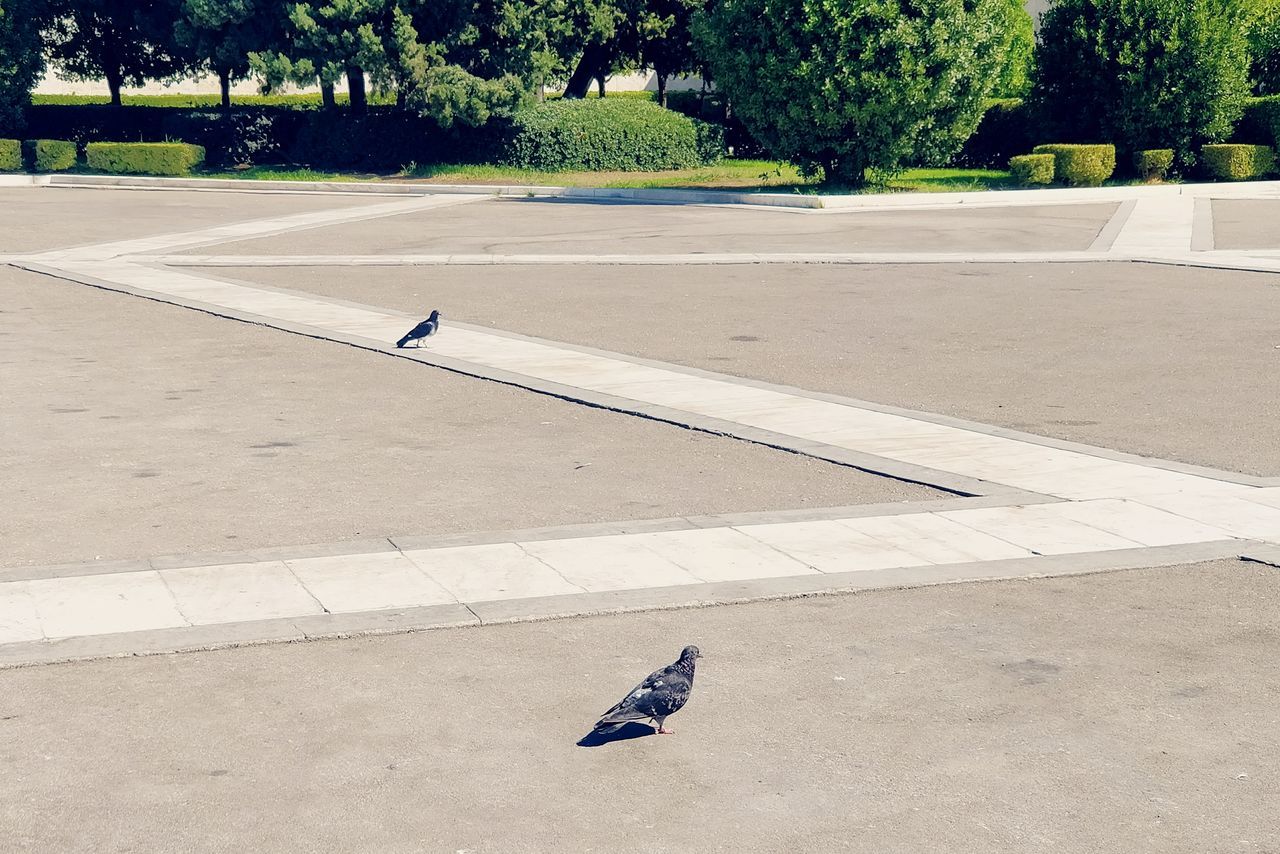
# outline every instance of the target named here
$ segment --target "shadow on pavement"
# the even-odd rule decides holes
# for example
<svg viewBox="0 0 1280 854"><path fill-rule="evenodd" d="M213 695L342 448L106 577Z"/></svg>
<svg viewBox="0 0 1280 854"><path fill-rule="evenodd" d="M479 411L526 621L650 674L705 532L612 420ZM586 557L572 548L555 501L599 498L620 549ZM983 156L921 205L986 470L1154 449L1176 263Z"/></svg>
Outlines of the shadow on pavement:
<svg viewBox="0 0 1280 854"><path fill-rule="evenodd" d="M634 722L628 722L616 731L609 733L599 733L592 731L577 742L577 746L584 747L598 747L613 742L629 740L656 734L656 729L651 726Z"/></svg>

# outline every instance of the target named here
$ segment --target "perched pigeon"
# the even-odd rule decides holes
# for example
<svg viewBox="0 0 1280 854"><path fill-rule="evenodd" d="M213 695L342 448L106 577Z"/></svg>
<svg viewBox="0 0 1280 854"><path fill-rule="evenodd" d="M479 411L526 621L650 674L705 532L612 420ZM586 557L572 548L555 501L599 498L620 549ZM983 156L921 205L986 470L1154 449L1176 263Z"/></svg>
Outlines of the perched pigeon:
<svg viewBox="0 0 1280 854"><path fill-rule="evenodd" d="M433 335L438 331L440 323L440 314L438 310L433 310L428 318L417 325L396 342L396 348L404 348L408 342L418 342Z"/></svg>
<svg viewBox="0 0 1280 854"><path fill-rule="evenodd" d="M683 707L692 691L696 660L702 656L697 646L688 646L683 649L679 659L674 663L652 673L621 701L606 712L593 728L596 733L612 733L629 721L650 719L656 721L658 734L666 734L673 731L663 728L665 719Z"/></svg>

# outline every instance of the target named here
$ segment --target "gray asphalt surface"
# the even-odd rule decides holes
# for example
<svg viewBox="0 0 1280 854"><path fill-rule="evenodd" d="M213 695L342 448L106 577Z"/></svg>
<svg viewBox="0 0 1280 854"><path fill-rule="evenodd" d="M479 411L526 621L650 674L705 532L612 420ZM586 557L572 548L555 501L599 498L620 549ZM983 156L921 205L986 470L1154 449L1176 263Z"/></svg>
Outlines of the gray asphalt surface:
<svg viewBox="0 0 1280 854"><path fill-rule="evenodd" d="M1265 475L1280 475L1280 330L1280 276L1119 263L1107 264L819 266L625 267L244 268L215 270L221 275L416 312L439 306L451 319L958 417L1151 456Z"/></svg>
<svg viewBox="0 0 1280 854"><path fill-rule="evenodd" d="M336 195L299 195L174 191L143 191L53 188L0 188L0 253L27 253L199 229L229 223L311 211L374 205L391 199Z"/></svg>
<svg viewBox="0 0 1280 854"><path fill-rule="evenodd" d="M4 375L0 425L0 481L6 485L6 509L0 521L0 566L216 551L404 535L493 530L693 514L929 499L941 493L750 444L581 406L398 359L0 267L0 373Z"/></svg>
<svg viewBox="0 0 1280 854"><path fill-rule="evenodd" d="M1280 249L1280 200L1217 199L1212 202L1215 249Z"/></svg>
<svg viewBox="0 0 1280 854"><path fill-rule="evenodd" d="M961 585L687 611L662 612L0 671L0 768L6 784L0 810L6 850L42 852L200 851L205 852L732 852L873 851L887 854L1143 852L1147 854L1258 854L1280 849L1274 806L1280 797L1280 683L1276 678L1280 573L1261 565L1224 562L1063 579ZM661 738L639 724L624 734L642 736L590 748L575 745L602 711L688 642L704 650L692 699Z"/></svg>
<svg viewBox="0 0 1280 854"><path fill-rule="evenodd" d="M1118 204L1058 205L1003 210L988 208L922 211L880 211L813 215L780 211L661 205L572 203L549 200L494 199L449 208L190 250L197 254L365 254L516 253L626 254L707 252L994 251L1086 249L1117 208Z"/></svg>

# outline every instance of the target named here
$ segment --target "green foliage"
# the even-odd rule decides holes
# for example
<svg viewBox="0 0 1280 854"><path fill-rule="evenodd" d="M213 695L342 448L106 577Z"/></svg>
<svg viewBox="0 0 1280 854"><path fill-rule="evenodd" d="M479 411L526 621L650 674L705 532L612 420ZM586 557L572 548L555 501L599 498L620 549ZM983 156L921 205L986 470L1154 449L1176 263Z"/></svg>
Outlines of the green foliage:
<svg viewBox="0 0 1280 854"><path fill-rule="evenodd" d="M148 0L144 4L131 0L50 0L51 11L46 32L50 63L69 79L90 80L105 79L117 105L121 85L141 85L148 80L164 79L179 75L190 67L190 59L174 37L174 22L178 20L180 0Z"/></svg>
<svg viewBox="0 0 1280 854"><path fill-rule="evenodd" d="M1026 97L1030 89L1035 45L1034 23L1022 0L1007 0L1006 14L1008 18L1006 25L1010 35L1009 47L992 94L999 99L1013 99Z"/></svg>
<svg viewBox="0 0 1280 854"><path fill-rule="evenodd" d="M201 165L205 158L205 151L201 146L184 143L124 143L96 142L86 145L86 160L88 167L92 170L109 174L135 174L173 176L189 175L193 169Z"/></svg>
<svg viewBox="0 0 1280 854"><path fill-rule="evenodd" d="M1115 141L1128 151L1172 146L1184 162L1191 163L1200 144L1226 139L1241 113L1248 90L1246 46L1238 0L1057 0L1042 18L1032 99L1051 135L1080 142Z"/></svg>
<svg viewBox="0 0 1280 854"><path fill-rule="evenodd" d="M1134 167L1140 177L1148 181L1163 181L1174 164L1175 154L1172 149L1150 149L1134 152Z"/></svg>
<svg viewBox="0 0 1280 854"><path fill-rule="evenodd" d="M889 174L911 160L940 163L955 153L973 132L1007 56L1011 40L1007 0L911 0L907 2L867 2L863 0L717 0L697 28L698 41L716 82L750 132L775 158L793 161L808 174L823 173L828 181L857 186L866 183L868 170Z"/></svg>
<svg viewBox="0 0 1280 854"><path fill-rule="evenodd" d="M22 171L24 167L21 141L13 139L0 139L0 172L15 172Z"/></svg>
<svg viewBox="0 0 1280 854"><path fill-rule="evenodd" d="M589 100L567 99L533 106L517 113L502 158L503 165L544 170L612 170L627 171L677 169L699 165L711 159L705 137L701 142L694 121L685 116L644 101L603 99Z"/></svg>
<svg viewBox="0 0 1280 854"><path fill-rule="evenodd" d="M495 116L504 117L512 115L529 97L524 84L517 76L509 75L493 80L478 77L457 66L450 65L431 68L424 72L421 82L408 97L407 104L445 128L453 127L455 122L474 127L483 125Z"/></svg>
<svg viewBox="0 0 1280 854"><path fill-rule="evenodd" d="M225 86L247 77L250 71L249 53L270 50L279 43L283 34L283 6L273 0L182 0L181 16L175 23L175 35L178 42L190 51L197 67L214 72Z"/></svg>
<svg viewBox="0 0 1280 854"><path fill-rule="evenodd" d="M1275 170L1276 162L1275 150L1269 146L1236 144L1208 144L1201 148L1204 169L1211 177L1222 180L1247 180L1265 177Z"/></svg>
<svg viewBox="0 0 1280 854"><path fill-rule="evenodd" d="M997 99L987 102L985 111L974 134L967 139L959 154L953 159L953 163L963 166L992 168L1006 163L1019 152L1027 152L1039 137L1034 115L1022 99Z"/></svg>
<svg viewBox="0 0 1280 854"><path fill-rule="evenodd" d="M1055 176L1055 156L1050 153L1013 156L1009 161L1009 168L1015 182L1023 186L1052 184Z"/></svg>
<svg viewBox="0 0 1280 854"><path fill-rule="evenodd" d="M40 31L42 20L42 0L0 0L0 133L19 131L23 129L23 109L29 101L30 95L44 68Z"/></svg>
<svg viewBox="0 0 1280 854"><path fill-rule="evenodd" d="M158 94L154 95L122 95L121 100L124 107L163 107L185 109L218 107L221 96L214 94ZM322 95L318 92L259 95L235 95L233 101L233 108L286 107L298 110L313 110L322 107ZM69 95L37 94L32 97L32 104L38 106L84 106L110 104L110 97L102 95ZM394 103L394 99L380 98L375 95L369 99L371 105L389 105ZM348 103L348 96L344 93L336 93L335 104L340 107Z"/></svg>
<svg viewBox="0 0 1280 854"><path fill-rule="evenodd" d="M1033 150L1033 154L1049 154L1055 157L1055 179L1073 186L1099 186L1113 175L1116 165L1116 150L1114 145L1106 144L1049 144L1036 146Z"/></svg>
<svg viewBox="0 0 1280 854"><path fill-rule="evenodd" d="M1270 145L1280 147L1280 95L1249 99L1241 120L1232 141Z"/></svg>
<svg viewBox="0 0 1280 854"><path fill-rule="evenodd" d="M1250 58L1250 72L1255 92L1259 95L1280 95L1280 0L1265 0L1250 11L1246 27Z"/></svg>
<svg viewBox="0 0 1280 854"><path fill-rule="evenodd" d="M44 139L25 140L23 145L25 158L34 172L53 172L69 170L77 165L77 148L75 142L64 140Z"/></svg>

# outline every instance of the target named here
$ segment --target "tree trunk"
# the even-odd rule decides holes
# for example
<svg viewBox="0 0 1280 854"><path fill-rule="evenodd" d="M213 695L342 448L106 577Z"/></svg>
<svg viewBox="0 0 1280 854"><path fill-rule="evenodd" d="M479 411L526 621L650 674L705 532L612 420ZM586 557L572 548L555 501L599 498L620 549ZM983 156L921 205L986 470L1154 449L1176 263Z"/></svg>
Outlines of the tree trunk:
<svg viewBox="0 0 1280 854"><path fill-rule="evenodd" d="M107 83L109 88L111 100L111 105L118 107L122 105L121 93L122 81L122 74L118 68L107 68L106 73Z"/></svg>
<svg viewBox="0 0 1280 854"><path fill-rule="evenodd" d="M588 91L592 80L598 76L605 57L604 48L600 45L587 45L584 49L583 54L568 81L564 93L563 98L584 98Z"/></svg>
<svg viewBox="0 0 1280 854"><path fill-rule="evenodd" d="M606 95L605 86L605 76L602 72L596 76L596 80L598 88L598 96L603 99Z"/></svg>
<svg viewBox="0 0 1280 854"><path fill-rule="evenodd" d="M334 108L336 104L333 84L321 81L320 86L322 98L322 104L323 108L330 109Z"/></svg>
<svg viewBox="0 0 1280 854"><path fill-rule="evenodd" d="M667 108L667 74L660 72L656 72L657 92L657 100L660 107Z"/></svg>
<svg viewBox="0 0 1280 854"><path fill-rule="evenodd" d="M221 96L221 106L224 111L229 111L231 107L230 88L230 72L226 69L220 69L218 73Z"/></svg>
<svg viewBox="0 0 1280 854"><path fill-rule="evenodd" d="M347 66L347 74L351 111L356 114L362 114L366 112L367 106L364 71L360 67Z"/></svg>

